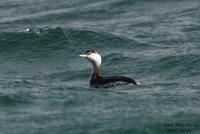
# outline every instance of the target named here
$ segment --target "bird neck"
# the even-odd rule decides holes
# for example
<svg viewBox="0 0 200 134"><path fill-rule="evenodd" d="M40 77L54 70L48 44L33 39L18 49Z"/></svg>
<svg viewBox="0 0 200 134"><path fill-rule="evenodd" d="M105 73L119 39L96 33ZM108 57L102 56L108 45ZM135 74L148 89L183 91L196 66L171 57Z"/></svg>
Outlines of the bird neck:
<svg viewBox="0 0 200 134"><path fill-rule="evenodd" d="M94 63L92 63L93 67L92 77L97 78L101 76L101 65L98 65Z"/></svg>

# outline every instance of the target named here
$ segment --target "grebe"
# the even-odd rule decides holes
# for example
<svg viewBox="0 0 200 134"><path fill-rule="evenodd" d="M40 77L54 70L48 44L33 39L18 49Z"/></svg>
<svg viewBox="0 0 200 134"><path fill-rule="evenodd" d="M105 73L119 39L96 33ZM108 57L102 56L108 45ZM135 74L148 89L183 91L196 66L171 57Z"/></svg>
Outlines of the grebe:
<svg viewBox="0 0 200 134"><path fill-rule="evenodd" d="M100 88L100 87L105 88L113 87L119 85L123 85L132 84L137 85L137 83L132 79L128 77L120 76L111 76L105 77L101 76L101 58L100 54L98 54L96 50L92 49L90 50L89 50L84 53L79 55L80 57L84 57L85 58L90 62L92 63L93 67L93 71L90 77L90 79L89 83L91 87Z"/></svg>

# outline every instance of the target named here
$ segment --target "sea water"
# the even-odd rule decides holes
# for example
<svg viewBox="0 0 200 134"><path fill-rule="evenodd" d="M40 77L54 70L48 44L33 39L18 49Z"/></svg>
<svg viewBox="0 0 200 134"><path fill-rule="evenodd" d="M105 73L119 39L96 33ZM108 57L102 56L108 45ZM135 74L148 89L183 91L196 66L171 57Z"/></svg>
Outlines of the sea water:
<svg viewBox="0 0 200 134"><path fill-rule="evenodd" d="M3 134L180 134L190 133L195 134L200 134L200 2L195 0L87 0L0 0L0 133ZM102 56L102 72L104 76L117 75L121 75L131 77L141 84L138 86L121 86L108 89L96 89L88 87L88 81L91 71L91 66L89 62L78 55L87 50L92 48L96 49Z"/></svg>

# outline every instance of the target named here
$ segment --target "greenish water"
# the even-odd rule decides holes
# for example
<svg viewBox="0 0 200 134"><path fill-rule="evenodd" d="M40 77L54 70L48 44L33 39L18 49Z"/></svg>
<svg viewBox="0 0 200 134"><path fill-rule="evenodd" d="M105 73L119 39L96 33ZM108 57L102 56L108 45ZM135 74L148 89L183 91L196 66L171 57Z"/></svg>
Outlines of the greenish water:
<svg viewBox="0 0 200 134"><path fill-rule="evenodd" d="M200 2L196 0L171 1L157 0L150 1L144 0L140 1L116 0L103 1L91 0L79 0L73 1L57 0L53 1L47 0L31 0L27 1L1 0L0 5L0 113L0 129L2 134L75 134L184 134L188 133L195 134L200 134L200 43L200 11ZM90 48L95 48L102 55L103 61L103 75L122 75L131 77L142 84L139 86L121 86L108 89L96 89L88 87L88 81L91 70L91 66L89 62L77 56Z"/></svg>

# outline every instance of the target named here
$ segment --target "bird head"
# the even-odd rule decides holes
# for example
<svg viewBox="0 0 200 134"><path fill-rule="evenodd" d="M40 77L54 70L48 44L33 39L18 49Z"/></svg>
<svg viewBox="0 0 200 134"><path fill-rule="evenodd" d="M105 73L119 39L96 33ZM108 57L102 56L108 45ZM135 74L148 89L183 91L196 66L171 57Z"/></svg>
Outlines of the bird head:
<svg viewBox="0 0 200 134"><path fill-rule="evenodd" d="M93 64L97 65L98 66L102 65L101 64L101 55L97 53L97 51L93 49L89 50L85 52L84 53L79 55L80 57L84 57L85 58L90 62Z"/></svg>

